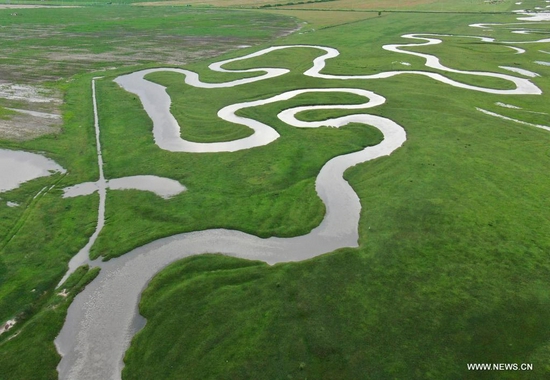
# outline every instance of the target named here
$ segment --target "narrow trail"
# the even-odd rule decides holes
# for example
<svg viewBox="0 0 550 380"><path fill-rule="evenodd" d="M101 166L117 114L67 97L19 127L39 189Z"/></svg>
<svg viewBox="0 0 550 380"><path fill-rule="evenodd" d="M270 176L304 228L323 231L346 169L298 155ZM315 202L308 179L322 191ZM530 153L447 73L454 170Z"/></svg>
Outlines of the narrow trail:
<svg viewBox="0 0 550 380"><path fill-rule="evenodd" d="M106 193L107 183L105 179L103 168L103 160L101 148L99 120L97 103L96 86L96 80L102 77L93 77L91 84L94 119L94 126L96 141L96 150L98 165L99 178L96 183L98 188L99 198L98 216L95 230L88 242L70 261L68 265L70 267L59 283L58 287L62 285L71 274L80 266L89 260L89 251L95 242L105 223L105 213Z"/></svg>
<svg viewBox="0 0 550 380"><path fill-rule="evenodd" d="M25 223L34 208L35 204L37 203L39 198L41 197L43 192L49 187L45 186L36 194L33 197L25 206L25 210L21 214L12 227L8 233L4 238L0 244L0 252L4 250L5 248L16 235Z"/></svg>
<svg viewBox="0 0 550 380"><path fill-rule="evenodd" d="M66 173L62 173L61 177L53 182L51 185L45 186L36 194L32 198L25 207L25 209L14 224L11 229L5 237L0 244L0 252L4 250L5 248L16 235L26 222L30 216L33 212L36 206L43 197L56 186L57 186L66 175Z"/></svg>

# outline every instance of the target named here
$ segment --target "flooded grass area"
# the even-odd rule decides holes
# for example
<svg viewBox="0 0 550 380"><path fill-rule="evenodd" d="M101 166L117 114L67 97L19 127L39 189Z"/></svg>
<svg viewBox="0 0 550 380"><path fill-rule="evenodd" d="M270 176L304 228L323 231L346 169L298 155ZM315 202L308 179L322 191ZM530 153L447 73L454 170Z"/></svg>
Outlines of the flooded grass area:
<svg viewBox="0 0 550 380"><path fill-rule="evenodd" d="M0 59L0 107L9 107L60 114L63 93L71 76L80 73L161 62L166 65L182 65L196 60L215 56L243 45L256 44L297 28L295 22L285 17L256 14L245 14L226 11L154 8L150 9L118 5L80 8L22 8L15 12L11 9L0 9L0 39L2 43L2 55ZM61 132L61 122L34 115L9 115L0 113L0 139L27 140L44 134ZM246 32L239 26L243 23L247 24Z"/></svg>
<svg viewBox="0 0 550 380"><path fill-rule="evenodd" d="M147 8L123 6L97 7L52 9L22 9L14 17L9 10L0 10L0 33L3 55L0 61L0 77L4 82L19 83L39 82L66 79L75 73L154 62L162 62L166 64L184 64L202 58L214 56L243 44L257 43L296 27L288 18L276 18L262 15L236 13L231 11L191 10L184 8ZM246 33L240 26L244 21L247 25Z"/></svg>

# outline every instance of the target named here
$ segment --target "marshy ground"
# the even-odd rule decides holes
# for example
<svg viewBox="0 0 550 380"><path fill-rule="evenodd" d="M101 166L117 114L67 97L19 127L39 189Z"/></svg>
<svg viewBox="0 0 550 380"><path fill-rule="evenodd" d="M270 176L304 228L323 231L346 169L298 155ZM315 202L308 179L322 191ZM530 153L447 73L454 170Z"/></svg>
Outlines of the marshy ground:
<svg viewBox="0 0 550 380"><path fill-rule="evenodd" d="M340 250L309 261L268 266L262 263L215 255L194 257L176 263L159 273L143 294L139 310L149 322L127 351L124 378L221 378L368 378L449 379L480 378L466 367L467 362L534 363L533 372L498 372L499 378L547 378L549 371L550 307L547 283L550 273L548 149L549 131L482 113L478 108L531 124L549 125L547 114L549 84L548 60L548 22L520 25L510 10L549 5L541 1L510 2L452 1L392 2L394 13L376 9L380 2L345 0L250 10L186 7L99 6L61 9L0 9L2 45L0 123L16 122L21 110L63 116L52 132L38 137L6 135L0 139L0 147L40 152L55 160L69 172L35 180L0 196L0 321L16 320L14 327L0 336L0 378L57 378L56 366L60 358L52 342L61 328L69 303L98 272L81 267L68 281L66 291L54 290L72 255L85 245L95 227L98 196L62 198L63 187L98 180L90 84L91 78L99 75L98 96L106 172L110 178L147 174L177 179L189 190L169 200L138 191L108 191L106 225L91 254L115 257L161 237L188 231L224 227L262 236L295 236L311 230L322 220L324 209L315 192L314 180L323 164L336 155L359 149L375 136L356 126L341 129L295 130L275 117L283 108L358 99L308 95L283 104L269 104L240 114L272 125L282 136L275 144L243 152L199 155L164 152L154 145L151 123L137 98L111 81L119 75L151 67L184 66L212 81L222 81L225 74L208 74L210 62L243 55L238 46L261 44L243 51L250 52L275 44L320 44L337 48L342 54L324 69L332 75L376 74L393 70L428 70L471 85L508 89L510 84L497 78L478 78L425 67L424 58L383 50L382 45L411 42L400 36L410 33L447 34L442 44L405 49L439 57L443 65L463 70L487 71L527 78L543 90L542 95L484 94L457 88L417 75L401 75L377 81L350 81L349 85L381 94L389 100L374 112L404 125L408 142L391 156L354 167L345 173L362 203L358 248ZM168 87L175 117L188 122L187 137L232 139L247 132L216 121L216 110L236 101L264 98L293 89L335 85L300 75L311 66L315 53L294 51L256 58L248 64L233 64L231 68L287 66L292 72L269 85L209 92L182 85L176 75L159 74L151 79ZM301 120L312 121L345 115L346 110L318 110L299 115ZM15 86L22 93L50 100L43 103L11 98ZM538 74L532 78L502 67L510 67ZM471 36L495 37L496 43L485 43ZM485 29L468 26L479 22L497 24ZM274 41L300 25L301 31Z"/></svg>

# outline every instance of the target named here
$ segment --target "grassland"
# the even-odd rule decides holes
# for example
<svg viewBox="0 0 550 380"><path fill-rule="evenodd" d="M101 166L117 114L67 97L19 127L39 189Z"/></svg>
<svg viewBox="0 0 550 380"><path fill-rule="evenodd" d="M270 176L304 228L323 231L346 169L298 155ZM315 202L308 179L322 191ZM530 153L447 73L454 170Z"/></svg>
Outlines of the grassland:
<svg viewBox="0 0 550 380"><path fill-rule="evenodd" d="M0 102L1 121L11 121L15 114L4 107L40 110L44 111L43 107L58 108L63 115L63 124L60 132L25 141L0 138L0 147L40 152L55 160L67 170L68 174L37 179L9 192L0 194L0 324L14 317L17 321L14 328L0 336L1 379L55 378L59 357L52 343L63 321L67 304L51 313L56 297L54 288L66 270L67 262L85 243L95 228L98 195L83 198L61 199L61 189L68 185L98 179L90 84L91 78L104 70L131 65L137 69L150 62L181 63L219 54L243 44L256 44L295 28L295 21L281 16L240 14L225 10L150 9L114 6L58 9L0 9L0 28L3 55L0 59L1 79L10 83L51 90L60 94L64 105L59 106L54 96L48 104L3 98ZM244 34L241 25L246 19L249 29ZM7 201L18 203L20 207L8 207ZM157 50L161 44L170 57ZM34 347L23 354L25 347ZM35 197L43 189L50 189Z"/></svg>
<svg viewBox="0 0 550 380"><path fill-rule="evenodd" d="M326 10L339 10L368 11L416 11L439 12L501 12L510 10L513 6L513 2L504 0L500 1L487 2L483 0L464 0L460 1L446 0L398 0L394 1L374 0L361 1L359 0L339 0L332 2L313 3L284 6L294 9L310 9L312 8Z"/></svg>
<svg viewBox="0 0 550 380"><path fill-rule="evenodd" d="M2 42L3 55L0 61L0 73L4 80L21 83L65 79L75 74L90 71L156 62L181 65L202 58L214 56L244 44L256 44L295 27L293 21L262 14L251 14L227 11L191 10L183 7L171 8L147 8L112 5L82 8L56 9L17 9L17 16L12 16L13 11L0 9L0 38ZM243 23L247 24L246 30L240 27ZM163 49L171 45L174 49Z"/></svg>
<svg viewBox="0 0 550 380"><path fill-rule="evenodd" d="M475 107L485 107L529 121L540 116L519 110L495 109L498 101L542 112L547 96L496 96L455 89L418 76L406 75L380 81L352 81L345 85L371 89L389 98L387 104L371 111L389 117L405 126L409 141L390 158L364 164L349 171L347 177L362 198L361 248L344 250L302 263L270 266L217 256L194 258L177 263L157 276L142 298L141 309L148 322L127 353L124 378L178 378L183 373L189 378L335 378L410 379L519 378L544 379L549 375L550 294L544 282L550 272L549 249L546 189L550 184L546 175L548 132L480 115ZM466 26L480 20L478 15L446 16L393 14L366 21L287 38L280 43L319 43L339 48L341 56L328 64L325 72L336 74L370 73L395 68L394 60L408 60L416 70L423 65L417 57L396 56L380 49L384 43L399 42L399 35L413 31L458 34L480 34ZM462 38L445 38L444 44L417 50L441 55L442 62L458 68L499 71L498 65L515 66L543 73L545 69L532 63L540 54L536 45L521 57L498 45L481 48L477 40ZM534 363L535 371L527 373L468 373L466 362L504 362ZM309 53L289 52L284 62L297 69L304 69ZM283 60L265 56L234 69L264 65ZM302 115L306 119L321 119L341 113L327 111ZM483 18L488 22L506 22L514 19L497 15ZM313 86L307 79L291 78L297 87ZM545 90L550 84L544 76L533 80ZM511 35L503 28L490 35L506 39ZM253 115L261 118L275 111L263 110Z"/></svg>
<svg viewBox="0 0 550 380"><path fill-rule="evenodd" d="M237 64L233 68L281 65L293 72L264 86L208 91L181 86L176 75L158 74L150 78L167 86L175 100L174 113L187 126L182 135L196 140L227 139L246 135L248 130L214 121L216 110L230 103L265 97L295 88L348 86L369 89L387 97L388 103L371 111L405 125L409 140L395 155L353 168L345 174L362 200L360 248L342 250L307 262L272 266L215 255L191 258L172 265L156 277L142 297L141 311L149 322L128 350L124 379L214 378L435 379L496 378L466 371L467 362L505 362L534 363L535 370L529 373L497 372L499 378L547 378L550 371L550 294L547 283L550 273L550 221L548 217L548 132L482 115L477 106L526 121L542 123L544 116L525 111L545 112L550 86L547 68L533 63L547 46L534 44L521 56L497 44L488 47L470 38L446 38L441 45L413 49L438 55L449 67L506 72L496 66L514 66L542 73L535 81L546 93L540 96L497 96L464 91L412 74L379 81L322 81L301 76L317 53L309 50L285 51ZM138 191L110 191L107 200L107 223L92 253L114 257L146 242L175 233L215 227L235 228L261 236L290 236L306 232L319 223L325 209L314 193L314 179L323 163L331 157L379 142L380 135L370 127L351 126L341 129L298 130L282 124L275 116L282 108L319 102L358 101L352 97L313 96L243 111L243 115L270 123L282 136L271 146L235 153L194 155L163 152L152 143L151 125L137 100L110 81L117 75L147 66L180 64L242 44L262 42L293 23L261 13L179 8L116 7L55 10L57 17L41 17L51 10L22 10L26 26L10 24L25 37L21 46L10 42L14 56L3 67L44 70L29 81L60 80L46 83L65 95L63 132L26 142L0 141L2 147L45 151L71 173L34 181L2 196L0 227L0 321L19 315L18 327L0 337L0 379L55 378L56 355L52 344L71 298L61 299L53 290L70 256L83 245L95 225L96 196L61 200L61 187L96 178L89 82L97 73L71 76L79 72L124 67L101 72L98 95L107 178L149 173L177 179L188 187L188 192L167 201ZM375 73L399 68L397 61L408 61L412 70L424 69L422 59L383 51L382 44L408 42L398 37L403 33L489 34L466 27L473 22L511 22L510 16L385 13L357 23L347 15L367 12L339 12L336 21L326 20L332 12L286 11L320 20L309 27L347 24L288 37L277 44L320 44L339 48L341 56L329 62L324 72L338 74ZM62 65L44 54L45 50L78 54L100 58ZM206 71L207 61L187 65L208 80L226 79ZM333 110L301 114L304 119L317 120L341 114ZM88 279L82 269L69 286L72 297ZM489 33L500 39L522 38L503 28ZM42 25L44 38L31 38L29 30ZM497 108L496 101L521 106L525 110ZM55 183L55 189L33 200L39 190ZM472 1L453 2L452 9L471 6ZM18 201L20 208L6 208L4 200ZM203 46L193 47L204 36L210 36ZM185 104L202 111L191 115ZM245 54L241 51L224 55L230 57ZM0 11L7 23L13 19ZM500 86L500 81L480 84ZM52 31L61 28L59 38Z"/></svg>
<svg viewBox="0 0 550 380"><path fill-rule="evenodd" d="M67 309L74 298L88 283L92 281L99 272L98 268L90 269L86 267L81 267L76 270L67 281L63 291L54 292L52 288L46 289L42 288L35 291L40 293L42 301L33 311L32 318L27 319L19 317L16 333L11 332L9 339L0 343L3 355L0 356L0 375L6 379L57 379L56 364L59 360L59 355L52 343L62 326ZM31 309L25 312L31 313Z"/></svg>
<svg viewBox="0 0 550 380"><path fill-rule="evenodd" d="M268 6L273 7L299 9L340 10L363 11L398 10L431 11L442 11L446 12L463 11L470 11L474 12L487 11L505 11L510 9L514 2L504 0L500 1L488 2L481 0L463 0L459 1L447 0L396 0L392 1L378 0L345 0L323 1L280 0L169 0L141 3L144 5L165 6L172 5L179 5L245 8L250 7L264 7Z"/></svg>
<svg viewBox="0 0 550 380"><path fill-rule="evenodd" d="M38 102L13 98L0 96L0 106L27 110L60 114L63 93L67 87L67 82L74 74L161 62L165 64L180 65L200 59L215 56L243 45L253 45L289 31L297 27L290 18L267 14L251 14L203 9L173 8L145 8L120 5L108 5L80 8L48 8L0 9L0 39L2 43L2 56L0 60L0 78L8 84L24 84L36 92L48 92L49 102ZM35 137L43 133L44 119L19 114L11 117L0 116L0 138L11 139L16 136L21 140ZM246 32L239 26L247 23ZM58 125L55 131L59 133L62 126Z"/></svg>
<svg viewBox="0 0 550 380"><path fill-rule="evenodd" d="M276 142L265 147L232 153L210 154L191 154L166 152L153 145L150 124L136 99L125 93L110 81L98 85L100 104L103 111L102 125L104 138L105 176L111 178L148 173L177 179L190 190L167 201L150 194L135 191L114 192L109 196L106 216L108 221L92 252L94 257L100 254L107 257L119 256L132 248L153 240L179 232L219 227L236 229L262 236L292 236L305 233L320 223L324 214L324 208L314 190L314 180L323 164L333 156L378 143L381 135L375 128L355 127L337 129L304 130L286 126L274 116L288 104L301 105L310 104L312 99L298 98L293 102L278 104L251 111L254 117L275 127L282 136ZM251 87L214 91L200 90L194 91L186 86L186 90L178 102L201 106L203 112L189 119L185 117L185 126L191 125L190 130L201 129L201 136L210 134L223 140L233 135L231 126L211 121L218 108L234 102L236 95L248 100L258 96ZM293 89L299 73L278 80L278 87L272 90L275 95L280 89ZM123 114L116 111L122 106L128 111ZM324 97L318 96L314 99L321 102ZM221 133L213 132L220 125ZM303 62L305 58L299 55L298 59ZM263 86L256 91L263 92ZM134 125L129 131L127 125Z"/></svg>

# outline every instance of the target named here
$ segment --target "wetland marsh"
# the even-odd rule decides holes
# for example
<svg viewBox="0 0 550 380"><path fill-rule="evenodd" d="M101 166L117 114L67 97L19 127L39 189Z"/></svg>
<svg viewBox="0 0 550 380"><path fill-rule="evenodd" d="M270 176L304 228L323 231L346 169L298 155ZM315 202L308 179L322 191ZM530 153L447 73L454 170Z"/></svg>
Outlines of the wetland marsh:
<svg viewBox="0 0 550 380"><path fill-rule="evenodd" d="M547 67L535 63L545 59L547 20L540 13L443 14L397 13L316 30L311 25L287 37L178 68L159 55L155 64L104 70L91 92L92 74L78 74L65 84L50 85L64 92L62 132L25 141L1 140L2 148L43 151L67 170L67 174L36 179L3 194L21 206L2 208L0 321L16 319L16 325L0 336L0 376L58 378L54 337L63 358L58 368L60 378L236 378L477 378L465 366L471 362L533 362L532 373L506 373L504 378L545 378L550 372L548 350L550 339L550 293L545 282L550 272L548 207L547 146L549 137L546 107L550 86ZM149 191L151 186L116 186L117 179L145 177L172 180L187 190L164 198ZM55 291L70 258L85 245L99 221L98 205L105 222L74 273ZM166 98L159 109L143 90L128 89L120 79L132 74ZM63 188L84 183L86 196L63 198ZM174 138L202 148L166 150ZM256 143L221 152L220 146L259 138ZM156 112L163 113L171 134L159 133ZM186 9L189 15L195 12L226 17L222 9ZM24 365L40 355L42 359L34 369ZM228 11L246 18L257 13ZM290 22L273 15L276 26Z"/></svg>

